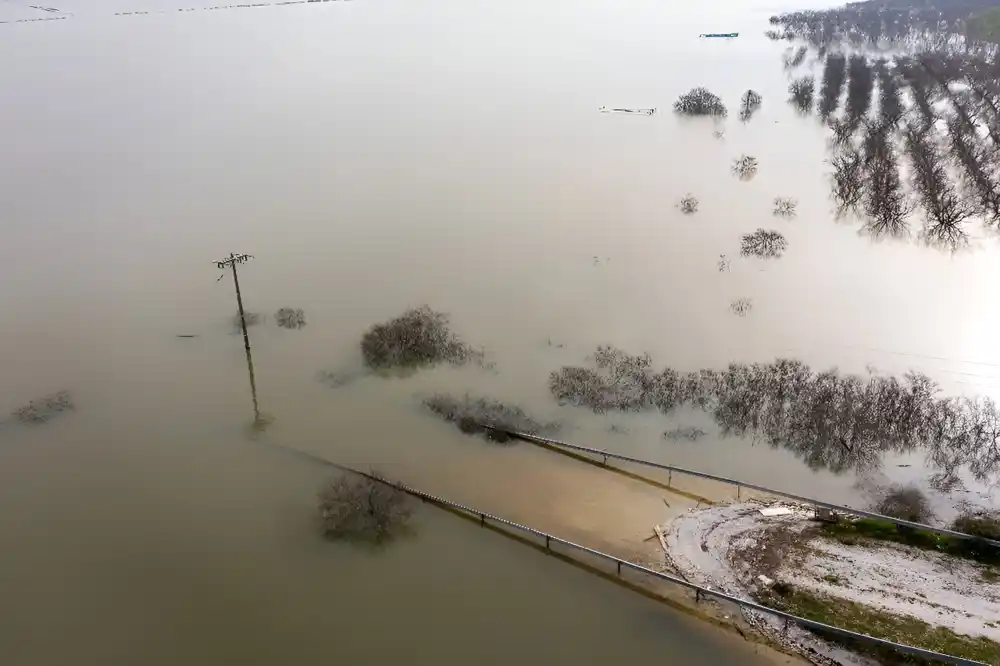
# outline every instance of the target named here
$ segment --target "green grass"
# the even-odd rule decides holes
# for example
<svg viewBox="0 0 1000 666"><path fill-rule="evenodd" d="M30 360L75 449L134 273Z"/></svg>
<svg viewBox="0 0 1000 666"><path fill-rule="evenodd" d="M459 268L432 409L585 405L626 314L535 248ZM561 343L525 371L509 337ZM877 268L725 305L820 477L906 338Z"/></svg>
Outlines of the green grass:
<svg viewBox="0 0 1000 666"><path fill-rule="evenodd" d="M888 613L850 601L803 591L786 584L777 584L757 597L760 602L778 609L809 619L872 636L951 655L993 664L1000 664L1000 644L984 637L974 637L958 634L945 627L936 627L916 618ZM918 657L898 653L890 649L832 635L823 635L826 639L839 643L850 649L873 657L885 664L927 664L936 663Z"/></svg>
<svg viewBox="0 0 1000 666"><path fill-rule="evenodd" d="M834 523L825 523L821 529L823 534L834 538L848 545L853 545L868 539L894 542L975 561L989 565L1000 564L1000 549L975 540L961 539L939 534L925 530L902 527L888 521L869 518L861 518L854 520L843 518Z"/></svg>
<svg viewBox="0 0 1000 666"><path fill-rule="evenodd" d="M972 15L967 22L967 28L970 36L976 39L1000 43L1000 7L994 7Z"/></svg>

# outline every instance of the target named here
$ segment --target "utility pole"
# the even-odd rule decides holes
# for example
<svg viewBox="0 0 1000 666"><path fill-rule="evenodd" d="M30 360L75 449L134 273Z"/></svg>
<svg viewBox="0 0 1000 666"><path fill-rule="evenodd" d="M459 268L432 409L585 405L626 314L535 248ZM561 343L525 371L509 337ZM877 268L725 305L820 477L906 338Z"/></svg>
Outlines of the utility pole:
<svg viewBox="0 0 1000 666"><path fill-rule="evenodd" d="M231 253L227 259L216 262L217 268L224 270L231 267L237 299L239 317L243 336L254 410L254 422L255 428L264 421L261 417L259 409L254 369L251 353L251 349L236 266L245 263L254 257L252 255Z"/></svg>

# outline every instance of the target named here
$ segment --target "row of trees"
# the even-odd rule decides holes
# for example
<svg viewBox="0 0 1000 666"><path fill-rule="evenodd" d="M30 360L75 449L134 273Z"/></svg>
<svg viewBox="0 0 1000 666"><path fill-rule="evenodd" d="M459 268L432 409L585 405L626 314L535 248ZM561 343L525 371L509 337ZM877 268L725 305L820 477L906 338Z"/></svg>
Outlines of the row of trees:
<svg viewBox="0 0 1000 666"><path fill-rule="evenodd" d="M979 480L992 480L1000 470L1000 410L991 400L939 397L937 385L927 376L913 372L902 377L844 375L834 369L818 372L797 360L779 359L772 363L734 364L723 370L706 369L685 373L669 368L656 372L648 355L632 355L609 346L597 349L590 366L567 366L551 374L550 389L559 402L587 407L597 412L655 409L666 413L681 405L692 405L711 413L724 435L749 436L788 450L814 468L836 472L877 470L885 453L924 450L930 463L949 476L961 468L967 468Z"/></svg>

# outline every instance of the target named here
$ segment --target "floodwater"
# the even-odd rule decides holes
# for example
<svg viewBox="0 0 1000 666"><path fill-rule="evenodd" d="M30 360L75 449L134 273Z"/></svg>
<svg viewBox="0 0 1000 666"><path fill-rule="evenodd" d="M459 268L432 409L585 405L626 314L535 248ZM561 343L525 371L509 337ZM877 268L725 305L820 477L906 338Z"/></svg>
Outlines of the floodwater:
<svg viewBox="0 0 1000 666"><path fill-rule="evenodd" d="M676 646L680 620L449 519L421 514L420 538L374 559L317 542L306 523L320 475L267 450L272 442L354 466L372 466L431 491L501 512L518 507L575 510L555 478L576 463L520 448L492 449L425 415L418 398L436 391L488 395L567 422L565 437L837 500L853 500L852 478L813 473L784 453L712 436L693 445L661 442L663 429L699 423L697 415L616 417L557 408L546 390L547 373L565 363L580 364L598 343L651 353L656 363L686 370L791 354L817 366L927 372L951 392L998 394L1000 359L992 342L999 316L989 296L1000 275L992 238L954 256L907 243L872 243L833 219L825 181L824 133L785 105L784 47L763 38L767 16L803 1L567 3L372 0L210 10L205 0L63 2L55 7L66 20L0 24L3 149L0 165L4 233L0 248L0 351L4 413L48 391L72 390L78 409L42 427L5 426L0 437L0 573L3 577L1 655L9 663L108 663L360 655L382 649L386 631L431 661L449 648L477 661L576 642L589 659ZM496 361L497 371L441 368L401 380L368 377L334 390L315 380L317 371L359 368L358 339L367 327L422 303L451 314L454 329ZM268 315L283 306L302 307L310 323L298 332L268 323L251 329L260 406L275 421L257 441L247 437L253 416L242 342L228 322L235 309L232 281L213 265L233 251L255 255L239 272L246 307ZM732 110L721 140L710 122L684 122L668 112L675 97L698 84L722 95ZM770 263L739 259L739 236L760 227L780 229L790 240L785 258ZM749 86L764 94L764 109L746 126L734 118L738 97ZM713 642L683 639L689 662L720 663ZM759 176L740 183L728 168L744 152L761 160ZM0 21L54 14L10 2L0 7ZM771 217L776 195L800 200L795 220ZM658 107L650 117L597 113L600 106ZM689 191L702 200L698 214L684 217L675 203ZM698 40L700 32L740 30L737 40ZM752 298L753 310L741 319L729 309L736 298ZM481 626L456 638L473 611ZM716 270L720 253L733 261L729 273ZM608 435L612 423L627 425L628 435Z"/></svg>

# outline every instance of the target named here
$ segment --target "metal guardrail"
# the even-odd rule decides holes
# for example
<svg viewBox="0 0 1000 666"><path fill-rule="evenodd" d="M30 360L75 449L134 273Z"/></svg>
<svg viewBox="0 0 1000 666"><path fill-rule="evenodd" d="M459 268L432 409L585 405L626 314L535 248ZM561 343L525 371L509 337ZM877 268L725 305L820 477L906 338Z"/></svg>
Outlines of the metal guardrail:
<svg viewBox="0 0 1000 666"><path fill-rule="evenodd" d="M698 585L677 577L648 568L544 532L494 515L477 509L441 498L401 484L392 483L370 475L358 472L370 478L387 483L425 501L458 510L478 519L483 527L489 521L544 539L546 549L550 549L554 542L617 564L618 576L624 567L664 581L679 585L696 593L696 598L708 597L735 604L743 608L770 615L807 628L891 649L903 653L956 666L990 666L986 663L906 645L837 627L798 616L745 599Z"/></svg>
<svg viewBox="0 0 1000 666"><path fill-rule="evenodd" d="M739 493L739 488L746 488L763 492L776 496L848 514L891 522L897 525L926 531L955 538L976 541L1000 548L1000 541L990 539L952 530L895 518L872 512L835 504L721 476L666 464L658 463L604 450L581 446L557 440L515 431L510 431L483 425L483 427L505 433L510 436L530 442L548 445L586 453L604 458L605 462L609 459L614 459L663 470L721 482L736 486Z"/></svg>
<svg viewBox="0 0 1000 666"><path fill-rule="evenodd" d="M468 506L447 500L399 483L334 462L313 454L279 444L274 444L279 448L300 457L350 473L358 474L395 487L424 501L463 512L473 518L477 518L483 527L489 521L544 539L546 549L551 549L551 543L561 544L616 564L618 575L625 568L648 575L654 578L675 584L695 592L697 600L703 596L735 604L741 607L780 618L807 628L877 645L904 653L956 666L991 666L985 663L901 644L811 620L769 607L747 599L743 599L689 582L681 578L653 570L614 556ZM543 438L534 438L558 445L594 452L599 450L565 444ZM510 434L529 441L534 436L511 432ZM724 479L696 472L697 476Z"/></svg>

